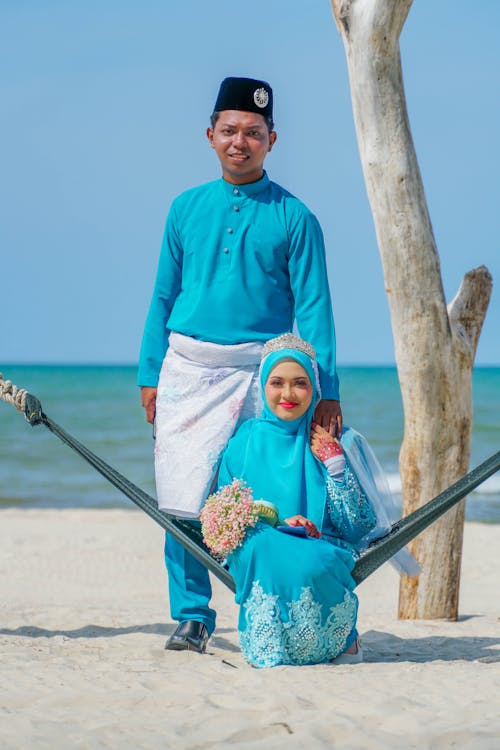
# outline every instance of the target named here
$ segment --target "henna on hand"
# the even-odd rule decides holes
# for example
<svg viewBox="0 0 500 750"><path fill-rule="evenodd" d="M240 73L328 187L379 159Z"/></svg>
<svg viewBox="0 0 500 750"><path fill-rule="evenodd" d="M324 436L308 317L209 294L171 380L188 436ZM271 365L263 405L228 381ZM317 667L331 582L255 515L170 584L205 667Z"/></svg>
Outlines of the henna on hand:
<svg viewBox="0 0 500 750"><path fill-rule="evenodd" d="M313 422L311 429L311 450L317 458L323 462L337 455L343 454L343 450L338 440L330 435L326 430L316 423Z"/></svg>

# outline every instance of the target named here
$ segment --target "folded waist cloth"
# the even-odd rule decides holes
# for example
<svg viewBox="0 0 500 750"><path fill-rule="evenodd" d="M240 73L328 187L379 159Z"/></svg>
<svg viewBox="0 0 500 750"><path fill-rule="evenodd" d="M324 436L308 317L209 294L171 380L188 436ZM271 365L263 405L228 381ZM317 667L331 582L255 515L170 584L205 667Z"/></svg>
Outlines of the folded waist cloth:
<svg viewBox="0 0 500 750"><path fill-rule="evenodd" d="M170 333L169 346L161 369L157 393L156 414L155 470L158 507L180 517L196 518L215 483L219 461L226 444L241 422L256 415L259 399L257 379L262 347L259 342L225 345L202 341L176 333Z"/></svg>

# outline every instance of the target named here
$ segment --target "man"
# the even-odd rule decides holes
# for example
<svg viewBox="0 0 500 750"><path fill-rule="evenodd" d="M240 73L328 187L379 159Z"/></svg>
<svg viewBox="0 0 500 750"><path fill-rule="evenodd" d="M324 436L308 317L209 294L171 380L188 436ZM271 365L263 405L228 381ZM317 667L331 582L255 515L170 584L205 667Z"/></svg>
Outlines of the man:
<svg viewBox="0 0 500 750"><path fill-rule="evenodd" d="M223 178L185 192L173 201L167 220L154 292L143 336L138 379L147 420L156 423L155 468L159 507L179 516L196 519L215 479L220 454L241 420L254 415L257 407L256 378L263 342L291 330L295 318L301 336L312 342L316 349L323 400L318 404L314 419L333 434L340 433L342 422L335 362L335 337L322 234L317 220L301 202L267 177L262 164L277 140L272 118L273 96L271 87L264 81L245 78L227 78L222 82L206 135L221 164ZM180 623L165 647L172 650L189 649L203 652L215 625L215 612L209 608L211 590L207 570L167 534L165 546L172 618Z"/></svg>

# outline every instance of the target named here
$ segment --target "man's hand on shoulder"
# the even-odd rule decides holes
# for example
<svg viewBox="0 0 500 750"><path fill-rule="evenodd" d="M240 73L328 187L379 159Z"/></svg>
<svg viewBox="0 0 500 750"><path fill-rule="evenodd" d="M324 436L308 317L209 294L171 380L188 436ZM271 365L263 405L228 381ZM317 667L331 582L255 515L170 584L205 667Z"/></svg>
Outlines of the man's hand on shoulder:
<svg viewBox="0 0 500 750"><path fill-rule="evenodd" d="M314 418L315 422L328 431L332 437L340 437L342 430L343 420L340 400L322 399L318 404L315 411Z"/></svg>
<svg viewBox="0 0 500 750"><path fill-rule="evenodd" d="M155 416L156 404L157 388L155 387L141 386L141 403L144 408L146 412L146 419L149 423L153 423Z"/></svg>

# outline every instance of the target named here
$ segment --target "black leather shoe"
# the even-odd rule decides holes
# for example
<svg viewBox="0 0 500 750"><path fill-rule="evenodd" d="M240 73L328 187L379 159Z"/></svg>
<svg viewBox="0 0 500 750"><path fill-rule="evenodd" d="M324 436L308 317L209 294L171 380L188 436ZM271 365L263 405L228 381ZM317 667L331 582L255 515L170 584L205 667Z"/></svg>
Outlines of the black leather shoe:
<svg viewBox="0 0 500 750"><path fill-rule="evenodd" d="M165 645L165 650L191 650L201 653L205 652L209 636L206 626L202 623L188 620L179 624L174 632L168 639Z"/></svg>

